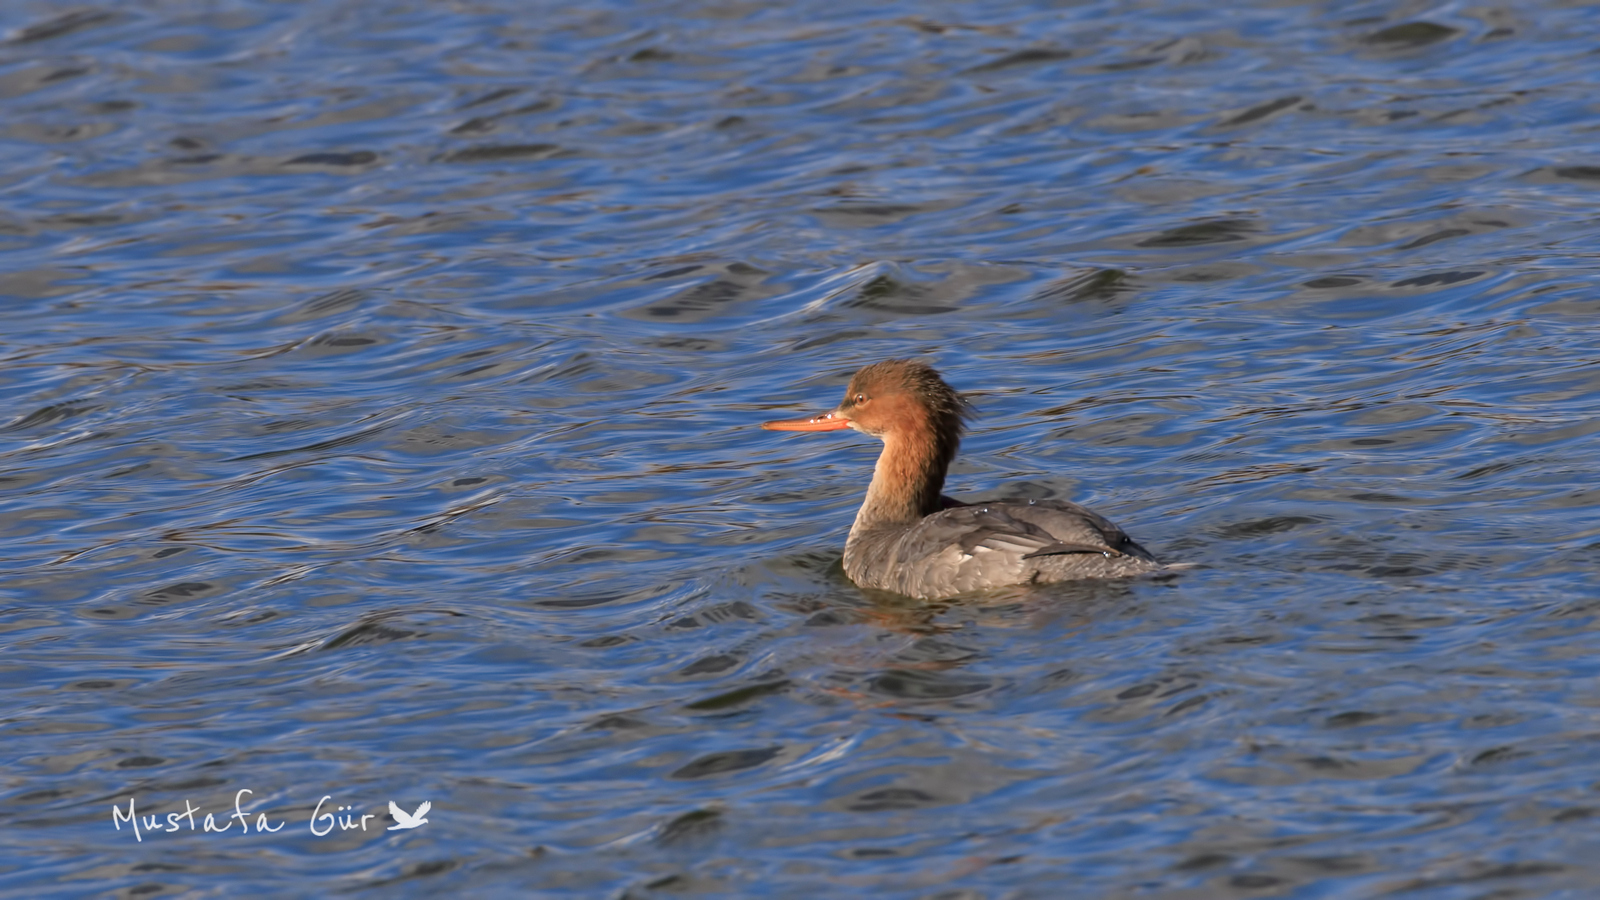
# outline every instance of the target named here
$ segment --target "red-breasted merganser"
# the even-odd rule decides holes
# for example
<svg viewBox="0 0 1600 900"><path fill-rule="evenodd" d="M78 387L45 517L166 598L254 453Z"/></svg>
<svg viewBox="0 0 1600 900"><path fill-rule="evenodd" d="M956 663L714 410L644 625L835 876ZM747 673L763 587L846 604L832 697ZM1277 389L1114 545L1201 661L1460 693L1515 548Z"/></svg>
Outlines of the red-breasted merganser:
<svg viewBox="0 0 1600 900"><path fill-rule="evenodd" d="M916 360L887 360L862 367L850 381L844 401L832 411L812 418L764 422L766 430L819 432L851 428L883 440L884 447L844 548L844 572L858 585L932 600L1005 585L1130 576L1162 568L1150 553L1107 519L1075 503L1051 500L1002 500L966 504L941 494L948 467L956 453L970 406L933 368Z"/></svg>

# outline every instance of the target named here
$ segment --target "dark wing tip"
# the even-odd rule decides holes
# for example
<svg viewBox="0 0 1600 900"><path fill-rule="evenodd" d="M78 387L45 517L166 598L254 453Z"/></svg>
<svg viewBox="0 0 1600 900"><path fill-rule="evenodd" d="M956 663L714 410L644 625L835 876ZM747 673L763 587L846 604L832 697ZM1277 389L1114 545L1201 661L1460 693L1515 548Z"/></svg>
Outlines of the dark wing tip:
<svg viewBox="0 0 1600 900"><path fill-rule="evenodd" d="M1078 543L1056 542L1024 555L1022 559L1029 559L1046 556L1079 553L1094 553L1109 557L1119 557L1124 555L1121 551L1109 546L1099 546Z"/></svg>

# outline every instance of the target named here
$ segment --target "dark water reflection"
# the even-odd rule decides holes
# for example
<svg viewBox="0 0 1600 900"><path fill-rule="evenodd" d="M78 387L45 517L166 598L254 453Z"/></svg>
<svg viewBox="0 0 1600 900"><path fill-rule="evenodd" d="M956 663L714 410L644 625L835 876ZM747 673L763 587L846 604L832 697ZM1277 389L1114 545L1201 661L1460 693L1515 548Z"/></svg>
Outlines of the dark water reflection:
<svg viewBox="0 0 1600 900"><path fill-rule="evenodd" d="M23 896L363 893L385 895L1058 897L1371 897L1588 896L1600 880L1588 855L1600 806L1594 432L1597 269L1594 17L1564 3L1503 8L1123 3L908 6L234 3L0 9L0 602L1 894ZM931 357L983 410L952 477L954 493L1073 498L1098 506L1183 570L1131 583L1069 585L928 605L854 589L837 559L875 449L853 436L774 436L752 424L832 403L853 367L891 354ZM143 834L115 828L110 809L227 815L244 789L252 832ZM309 829L321 798L378 820L318 837ZM389 833L388 801L433 804L426 827Z"/></svg>

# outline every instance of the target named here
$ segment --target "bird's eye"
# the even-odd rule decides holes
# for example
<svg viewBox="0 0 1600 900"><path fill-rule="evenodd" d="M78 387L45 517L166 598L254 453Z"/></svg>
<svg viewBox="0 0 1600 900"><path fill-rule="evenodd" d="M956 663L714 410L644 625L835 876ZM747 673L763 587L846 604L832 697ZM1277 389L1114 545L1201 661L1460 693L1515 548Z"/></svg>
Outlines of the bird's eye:
<svg viewBox="0 0 1600 900"><path fill-rule="evenodd" d="M854 403L859 404L864 403L867 398L864 393L858 393L854 399Z"/></svg>

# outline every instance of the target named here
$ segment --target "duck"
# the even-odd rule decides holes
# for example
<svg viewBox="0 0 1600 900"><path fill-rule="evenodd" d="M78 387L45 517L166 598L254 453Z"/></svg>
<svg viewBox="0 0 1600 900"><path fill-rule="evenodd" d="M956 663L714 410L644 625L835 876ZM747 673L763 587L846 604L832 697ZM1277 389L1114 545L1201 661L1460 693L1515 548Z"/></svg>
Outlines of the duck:
<svg viewBox="0 0 1600 900"><path fill-rule="evenodd" d="M1079 504L1058 500L1002 499L964 503L943 494L946 477L974 408L928 363L914 359L889 359L863 366L850 380L843 401L829 412L807 418L763 422L763 430L791 432L824 432L851 429L884 442L865 495L846 540L843 558L844 573L860 587L887 591L922 600L936 600L1006 586L1139 576L1163 568L1155 556L1107 518Z"/></svg>

